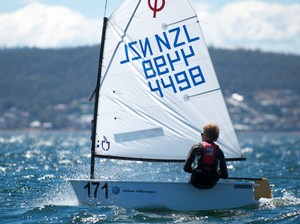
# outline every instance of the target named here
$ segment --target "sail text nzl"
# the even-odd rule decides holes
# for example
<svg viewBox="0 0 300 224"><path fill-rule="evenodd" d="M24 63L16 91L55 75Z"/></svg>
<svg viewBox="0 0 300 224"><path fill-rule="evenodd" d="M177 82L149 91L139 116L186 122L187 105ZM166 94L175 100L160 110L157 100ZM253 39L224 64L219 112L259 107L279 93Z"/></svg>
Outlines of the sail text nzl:
<svg viewBox="0 0 300 224"><path fill-rule="evenodd" d="M200 37L196 36L192 37L186 25L173 28L160 34L156 34L151 37L147 37L124 44L124 49L125 59L120 61L120 64L132 63L132 62L136 61L140 62L147 82L151 92L158 92L161 98L165 96L163 90L170 88L174 94L175 93L184 91L199 85L205 83L205 79L202 72L199 64L191 63L196 56L195 46L200 39Z"/></svg>

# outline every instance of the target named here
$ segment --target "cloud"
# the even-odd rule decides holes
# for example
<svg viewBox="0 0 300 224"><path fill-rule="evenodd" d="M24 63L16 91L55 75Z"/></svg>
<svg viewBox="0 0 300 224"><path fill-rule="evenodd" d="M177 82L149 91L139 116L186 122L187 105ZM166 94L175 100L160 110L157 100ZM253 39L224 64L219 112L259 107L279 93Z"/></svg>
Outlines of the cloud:
<svg viewBox="0 0 300 224"><path fill-rule="evenodd" d="M224 6L219 4L217 8L207 2L203 3L199 1L194 5L199 17L200 23L202 27L207 44L217 47L228 48L234 48L259 49L266 51L291 53L300 54L300 12L300 4L286 4L272 3L264 1L228 1ZM0 46L10 47L25 46L44 48L53 48L99 44L100 40L102 22L99 20L94 20L86 18L82 15L63 6L52 6L46 5L30 0L25 0L32 2L25 7L13 13L0 14Z"/></svg>
<svg viewBox="0 0 300 224"><path fill-rule="evenodd" d="M99 38L101 31L101 26L102 24L100 20L91 20L84 17L80 14L72 11L65 7L61 6L49 6L34 2L13 13L1 14L0 17L0 46L11 47L19 46L20 47L26 46L44 48L53 48L69 46L88 45L99 43Z"/></svg>
<svg viewBox="0 0 300 224"><path fill-rule="evenodd" d="M260 49L266 51L292 53L300 54L300 48L298 47L300 44L300 4L287 4L269 3L261 1L236 1L238 2L228 3L216 11L206 11L202 13L200 4L197 6L199 19L203 30L206 41L209 44L217 47L232 48L241 47L249 49ZM206 6L204 10L211 9Z"/></svg>

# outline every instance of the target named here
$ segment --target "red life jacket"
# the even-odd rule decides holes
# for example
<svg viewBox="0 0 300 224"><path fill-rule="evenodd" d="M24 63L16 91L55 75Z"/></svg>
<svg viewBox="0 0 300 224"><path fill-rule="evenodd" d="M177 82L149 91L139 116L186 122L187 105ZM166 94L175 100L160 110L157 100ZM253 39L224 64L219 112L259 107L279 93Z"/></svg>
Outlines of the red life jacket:
<svg viewBox="0 0 300 224"><path fill-rule="evenodd" d="M217 145L212 142L212 143L207 142L203 141L202 143L204 147L204 148L201 155L200 154L200 158L198 162L198 168L199 168L206 171L210 171L214 172L217 171L218 160L217 157Z"/></svg>

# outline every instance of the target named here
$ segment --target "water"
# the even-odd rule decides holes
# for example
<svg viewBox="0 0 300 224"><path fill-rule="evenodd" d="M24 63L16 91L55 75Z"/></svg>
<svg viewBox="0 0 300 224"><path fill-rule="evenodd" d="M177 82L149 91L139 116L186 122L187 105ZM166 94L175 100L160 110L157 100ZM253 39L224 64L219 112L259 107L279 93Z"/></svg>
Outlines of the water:
<svg viewBox="0 0 300 224"><path fill-rule="evenodd" d="M300 223L300 133L243 133L238 135L244 154L248 159L243 162L232 162L228 164L230 175L242 177L269 177L274 198L270 200L264 200L258 205L240 209L234 209L218 211L192 212L176 212L168 210L136 210L117 207L93 207L79 205L71 188L66 179L71 178L89 178L90 146L89 133L83 132L1 132L0 137L0 172L1 176L0 199L0 223ZM103 160L100 168L98 160L96 171L101 170L101 177L111 179L151 180L174 181L184 181L188 180L188 175L182 171L182 164L172 164L114 161Z"/></svg>

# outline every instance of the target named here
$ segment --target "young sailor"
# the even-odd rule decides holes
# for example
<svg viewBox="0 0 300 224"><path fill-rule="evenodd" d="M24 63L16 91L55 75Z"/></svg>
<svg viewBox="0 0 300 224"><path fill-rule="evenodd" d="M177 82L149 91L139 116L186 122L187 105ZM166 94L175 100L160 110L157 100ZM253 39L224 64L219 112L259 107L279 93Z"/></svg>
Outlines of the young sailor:
<svg viewBox="0 0 300 224"><path fill-rule="evenodd" d="M201 134L202 140L200 143L192 146L189 153L184 165L184 171L190 173L191 173L190 182L194 187L199 188L204 188L208 189L213 187L217 182L221 178L225 179L228 178L228 174L226 162L223 151L219 147L218 145L214 143L218 138L220 133L219 127L213 123L209 123L204 126Z"/></svg>

